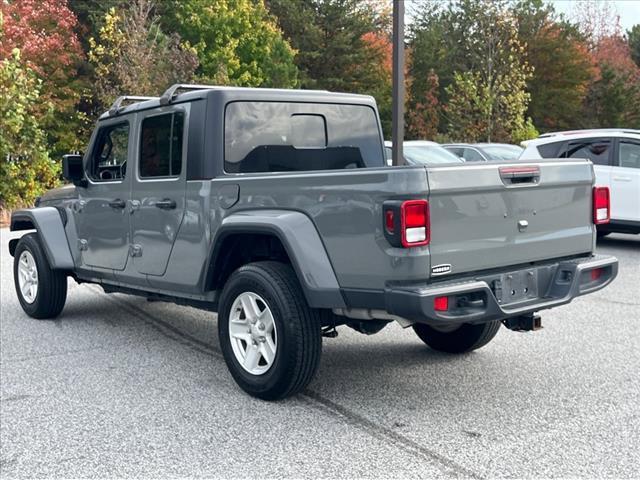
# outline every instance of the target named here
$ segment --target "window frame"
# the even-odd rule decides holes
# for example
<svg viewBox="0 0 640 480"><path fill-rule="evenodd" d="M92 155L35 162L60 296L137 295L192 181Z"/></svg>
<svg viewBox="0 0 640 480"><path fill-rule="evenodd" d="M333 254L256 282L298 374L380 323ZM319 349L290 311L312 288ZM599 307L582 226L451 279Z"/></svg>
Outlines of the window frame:
<svg viewBox="0 0 640 480"><path fill-rule="evenodd" d="M186 160L187 156L186 151L186 144L188 140L188 113L187 109L181 108L172 108L169 110L156 111L144 116L138 123L137 141L136 158L136 182L171 181L176 181L182 178L186 175ZM181 153L181 167L179 175L159 176L154 176L144 177L140 175L141 167L142 139L143 129L143 125L146 120L152 118L169 115L173 117L180 112L183 116L183 127ZM173 131L173 118L170 126ZM169 162L172 162L170 157Z"/></svg>
<svg viewBox="0 0 640 480"><path fill-rule="evenodd" d="M120 126L126 125L128 129L127 140L127 158L125 163L129 162L130 158L131 141L132 133L131 122L129 118L118 118L112 122L104 123L98 126L96 130L95 137L92 143L89 153L88 160L84 167L85 176L91 184L118 184L122 183L127 179L126 175L119 179L98 179L93 176L94 162L96 155L96 150L100 142L102 133L108 129L112 130Z"/></svg>

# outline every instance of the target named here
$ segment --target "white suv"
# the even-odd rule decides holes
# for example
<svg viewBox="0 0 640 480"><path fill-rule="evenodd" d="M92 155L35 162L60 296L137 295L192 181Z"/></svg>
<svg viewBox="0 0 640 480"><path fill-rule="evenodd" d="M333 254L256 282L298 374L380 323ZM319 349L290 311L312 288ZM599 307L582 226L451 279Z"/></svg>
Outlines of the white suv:
<svg viewBox="0 0 640 480"><path fill-rule="evenodd" d="M598 227L599 233L603 235L612 232L640 234L640 130L620 129L599 129L597 130L581 130L543 134L538 139L522 142L524 150L519 160L538 160L542 158L586 158L593 161L597 186L609 186L611 198L611 222Z"/></svg>

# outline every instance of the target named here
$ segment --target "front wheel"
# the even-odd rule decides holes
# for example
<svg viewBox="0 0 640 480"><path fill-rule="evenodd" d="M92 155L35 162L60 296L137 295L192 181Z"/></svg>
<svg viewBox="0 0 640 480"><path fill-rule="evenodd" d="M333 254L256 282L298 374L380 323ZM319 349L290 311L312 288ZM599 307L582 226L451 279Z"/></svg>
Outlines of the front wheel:
<svg viewBox="0 0 640 480"><path fill-rule="evenodd" d="M14 280L16 292L20 303L24 311L30 316L37 319L46 319L58 317L65 305L67 293L67 281L66 274L59 270L53 270L50 266L37 233L31 233L22 237L18 243L14 255Z"/></svg>
<svg viewBox="0 0 640 480"><path fill-rule="evenodd" d="M451 329L447 328L439 328L424 324L416 324L412 327L420 339L431 348L435 350L450 353L465 353L482 347L491 341L497 333L501 325L500 321L493 321L481 324L463 324L456 328Z"/></svg>
<svg viewBox="0 0 640 480"><path fill-rule="evenodd" d="M221 347L225 361L234 379L242 389L251 395L266 400L277 400L294 394L304 389L311 380L319 364L322 342L320 321L316 312L309 308L296 276L290 266L278 262L264 261L245 265L234 272L226 283L221 296L218 312L218 330Z"/></svg>

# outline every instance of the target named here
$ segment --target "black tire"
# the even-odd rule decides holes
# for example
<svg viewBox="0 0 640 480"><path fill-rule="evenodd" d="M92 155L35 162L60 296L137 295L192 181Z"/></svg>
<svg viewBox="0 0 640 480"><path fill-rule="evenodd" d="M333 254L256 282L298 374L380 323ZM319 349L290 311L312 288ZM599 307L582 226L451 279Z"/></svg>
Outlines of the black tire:
<svg viewBox="0 0 640 480"><path fill-rule="evenodd" d="M611 234L613 232L598 230L597 233L597 238L603 238Z"/></svg>
<svg viewBox="0 0 640 480"><path fill-rule="evenodd" d="M426 324L416 324L412 327L420 339L431 348L435 350L450 353L465 353L482 347L491 341L497 333L501 324L499 320L481 324L463 324L458 328L449 332L440 331Z"/></svg>
<svg viewBox="0 0 640 480"><path fill-rule="evenodd" d="M38 319L49 319L57 317L63 309L66 301L67 291L67 276L65 272L51 269L37 233L30 233L22 237L18 243L14 255L14 284L19 301L23 309L30 317ZM22 254L26 249L34 259L37 271L38 283L37 292L34 300L30 303L26 300L21 291L18 276L19 263Z"/></svg>
<svg viewBox="0 0 640 480"><path fill-rule="evenodd" d="M321 325L318 312L309 308L296 276L291 267L282 263L270 261L263 261L249 264L241 267L233 273L225 284L220 300L218 311L218 330L220 343L224 358L232 376L240 387L250 395L266 400L277 400L296 394L305 388L314 376L319 364L322 345ZM229 332L229 324L232 306L240 293L251 292L260 296L269 308L273 316L278 337L273 363L265 373L258 375L251 374L243 368L234 353Z"/></svg>

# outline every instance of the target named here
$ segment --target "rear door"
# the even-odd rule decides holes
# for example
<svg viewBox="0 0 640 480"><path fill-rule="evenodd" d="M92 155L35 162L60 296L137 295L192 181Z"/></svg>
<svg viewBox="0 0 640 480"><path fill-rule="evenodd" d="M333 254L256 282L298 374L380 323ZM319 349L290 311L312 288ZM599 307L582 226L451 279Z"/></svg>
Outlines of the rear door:
<svg viewBox="0 0 640 480"><path fill-rule="evenodd" d="M189 104L180 104L144 112L139 120L139 127L136 149L136 163L133 178L131 207L132 213L132 255L135 268L139 273L160 276L164 275L173 246L185 212L186 171L186 126L188 122Z"/></svg>
<svg viewBox="0 0 640 480"><path fill-rule="evenodd" d="M611 218L630 221L640 222L640 140L622 138L618 140L616 160L611 170Z"/></svg>

